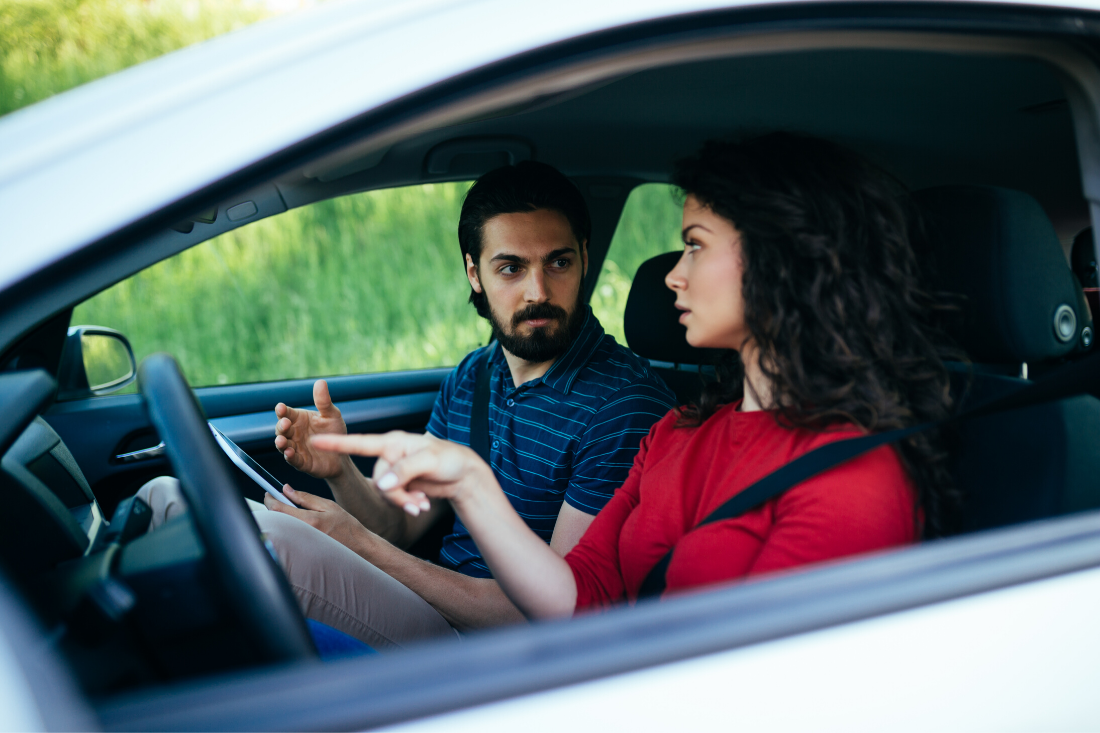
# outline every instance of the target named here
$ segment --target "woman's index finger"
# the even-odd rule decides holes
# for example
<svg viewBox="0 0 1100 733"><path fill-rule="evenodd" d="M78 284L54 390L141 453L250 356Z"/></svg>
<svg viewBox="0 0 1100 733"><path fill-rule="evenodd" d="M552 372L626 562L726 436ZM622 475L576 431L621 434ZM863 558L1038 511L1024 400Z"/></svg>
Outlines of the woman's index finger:
<svg viewBox="0 0 1100 733"><path fill-rule="evenodd" d="M389 448L397 447L401 444L389 435L361 434L342 435L332 434L319 434L312 437L311 444L319 450L366 456L379 456Z"/></svg>

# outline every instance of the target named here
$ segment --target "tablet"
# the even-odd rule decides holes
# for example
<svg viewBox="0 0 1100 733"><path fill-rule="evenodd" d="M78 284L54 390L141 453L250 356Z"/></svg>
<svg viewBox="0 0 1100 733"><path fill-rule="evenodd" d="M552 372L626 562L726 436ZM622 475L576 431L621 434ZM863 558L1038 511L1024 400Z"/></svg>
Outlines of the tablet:
<svg viewBox="0 0 1100 733"><path fill-rule="evenodd" d="M297 507L282 492L283 483L279 481L249 456L230 439L211 423L208 423L216 441L233 463L275 498L288 506Z"/></svg>

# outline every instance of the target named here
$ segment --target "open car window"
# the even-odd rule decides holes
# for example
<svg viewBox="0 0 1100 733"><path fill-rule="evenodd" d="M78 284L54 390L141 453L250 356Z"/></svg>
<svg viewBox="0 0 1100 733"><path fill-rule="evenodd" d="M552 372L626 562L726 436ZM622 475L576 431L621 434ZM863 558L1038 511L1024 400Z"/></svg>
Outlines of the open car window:
<svg viewBox="0 0 1100 733"><path fill-rule="evenodd" d="M624 206L591 300L593 311L607 332L614 336L619 343L626 344L623 323L624 310L632 281L639 266L651 257L681 248L680 231L682 205L673 186L660 183L646 183L632 190Z"/></svg>
<svg viewBox="0 0 1100 733"><path fill-rule="evenodd" d="M78 305L71 323L109 326L128 336L138 360L159 351L175 354L193 387L451 366L488 338L488 327L465 302L469 294L456 239L458 215L468 183L440 183L373 191L315 203L232 230L144 270Z"/></svg>

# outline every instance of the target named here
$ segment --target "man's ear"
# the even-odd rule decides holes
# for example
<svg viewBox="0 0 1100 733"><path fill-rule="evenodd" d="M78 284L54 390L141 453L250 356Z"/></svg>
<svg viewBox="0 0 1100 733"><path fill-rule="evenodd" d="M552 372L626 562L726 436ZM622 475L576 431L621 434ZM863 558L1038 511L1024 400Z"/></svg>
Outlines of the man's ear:
<svg viewBox="0 0 1100 733"><path fill-rule="evenodd" d="M483 290L479 280L478 268L471 255L468 253L465 255L466 259L466 273L471 286L475 292L481 294Z"/></svg>

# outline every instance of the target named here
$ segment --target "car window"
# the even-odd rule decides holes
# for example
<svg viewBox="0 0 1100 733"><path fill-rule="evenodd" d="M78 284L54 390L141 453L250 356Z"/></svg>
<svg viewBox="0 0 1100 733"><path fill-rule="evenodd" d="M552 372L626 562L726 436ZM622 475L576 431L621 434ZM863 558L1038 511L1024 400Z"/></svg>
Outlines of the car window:
<svg viewBox="0 0 1100 733"><path fill-rule="evenodd" d="M199 386L414 369L454 365L473 348L488 341L489 327L466 302L469 292L455 235L460 208L468 183L448 183L399 188L355 194L294 209L216 237L149 268L86 301L75 309L72 324L108 326L128 336L138 359L161 350L176 356L192 386Z"/></svg>
<svg viewBox="0 0 1100 733"><path fill-rule="evenodd" d="M666 184L651 183L639 186L632 191L627 200L591 299L593 310L606 331L622 344L626 344L623 326L623 315L631 283L639 266L648 259L662 253L683 248L680 236L682 213L682 205L674 187Z"/></svg>

